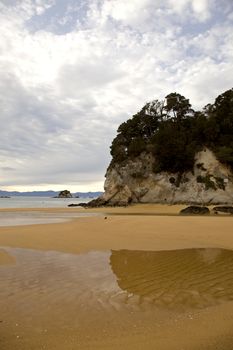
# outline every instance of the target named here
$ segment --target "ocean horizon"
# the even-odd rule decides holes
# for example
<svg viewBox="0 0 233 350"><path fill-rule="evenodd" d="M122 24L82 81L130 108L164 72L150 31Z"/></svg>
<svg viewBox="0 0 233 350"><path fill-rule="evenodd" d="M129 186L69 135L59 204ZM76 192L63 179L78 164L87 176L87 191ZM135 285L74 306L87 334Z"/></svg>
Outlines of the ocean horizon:
<svg viewBox="0 0 233 350"><path fill-rule="evenodd" d="M6 208L65 208L70 204L74 203L72 204L86 203L93 199L93 197L91 198L62 198L42 197L13 196L9 198L0 198L0 207L1 209Z"/></svg>

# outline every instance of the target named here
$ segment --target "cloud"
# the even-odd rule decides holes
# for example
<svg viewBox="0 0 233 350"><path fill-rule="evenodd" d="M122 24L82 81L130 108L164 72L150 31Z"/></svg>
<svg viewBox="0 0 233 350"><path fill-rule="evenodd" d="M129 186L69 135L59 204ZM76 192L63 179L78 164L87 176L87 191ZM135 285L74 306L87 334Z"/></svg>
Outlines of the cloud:
<svg viewBox="0 0 233 350"><path fill-rule="evenodd" d="M8 166L4 167L4 166L0 168L4 171L10 171L8 172L12 171L15 171L16 169L12 167L6 167Z"/></svg>
<svg viewBox="0 0 233 350"><path fill-rule="evenodd" d="M141 109L144 104L152 99L163 99L169 92L176 91L188 97L196 108L201 108L225 90L231 87L233 41L231 21L232 11L231 1L224 0L224 7L214 0L157 0L132 0L128 2L121 0L83 0L78 3L73 0L30 0L0 2L0 28L3 34L0 39L0 84L1 122L0 157L1 165L0 174L2 187L47 186L51 188L60 184L72 185L76 189L99 189L104 180L104 173L110 160L109 147L119 124Z"/></svg>
<svg viewBox="0 0 233 350"><path fill-rule="evenodd" d="M213 4L213 0L169 0L169 2L170 8L182 18L182 16L184 20L191 17L190 16L190 15L195 17L195 20L200 21L204 21L208 19L211 15L211 8Z"/></svg>
<svg viewBox="0 0 233 350"><path fill-rule="evenodd" d="M129 25L133 25L139 21L145 21L149 16L148 10L148 6L151 2L148 0L135 0L128 2L123 1L125 0L110 0L112 1L104 2L104 4L102 10L102 16L105 18L110 16L117 21L121 21Z"/></svg>

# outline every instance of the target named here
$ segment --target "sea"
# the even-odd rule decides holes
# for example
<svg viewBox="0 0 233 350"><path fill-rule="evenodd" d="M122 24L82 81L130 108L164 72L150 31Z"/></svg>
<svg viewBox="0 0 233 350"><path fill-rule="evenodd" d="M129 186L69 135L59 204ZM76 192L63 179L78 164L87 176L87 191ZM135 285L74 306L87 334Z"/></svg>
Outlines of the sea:
<svg viewBox="0 0 233 350"><path fill-rule="evenodd" d="M18 197L4 198L0 198L0 209L10 209L6 211L0 211L0 226L8 226L29 225L47 223L57 223L71 220L75 218L90 216L94 216L99 215L94 213L86 213L84 207L81 212L70 211L63 212L59 211L51 212L46 212L42 210L33 211L29 209L36 208L40 209L47 208L67 208L69 204L73 204L86 203L94 198L61 198L39 197L30 197L16 196ZM23 211L10 211L16 208L26 208L29 210ZM79 207L81 209L83 208Z"/></svg>
<svg viewBox="0 0 233 350"><path fill-rule="evenodd" d="M13 197L13 196L9 198L0 198L0 208L66 208L69 204L73 204L86 203L93 199L94 198L63 198L41 197L17 196Z"/></svg>

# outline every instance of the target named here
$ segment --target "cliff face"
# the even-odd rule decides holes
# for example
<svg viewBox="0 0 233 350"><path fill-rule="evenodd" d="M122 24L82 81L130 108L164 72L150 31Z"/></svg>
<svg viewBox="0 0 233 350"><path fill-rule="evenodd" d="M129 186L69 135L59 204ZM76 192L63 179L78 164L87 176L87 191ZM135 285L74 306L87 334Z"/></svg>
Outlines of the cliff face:
<svg viewBox="0 0 233 350"><path fill-rule="evenodd" d="M126 205L130 203L164 203L173 204L177 203L210 204L233 204L233 173L225 166L218 161L213 153L208 149L202 149L204 150L196 154L193 171L180 174L174 174L166 172L154 173L153 170L155 160L151 154L143 153L138 157L123 164L116 164L107 171L105 184L104 186L105 192L100 199L103 203L110 205Z"/></svg>

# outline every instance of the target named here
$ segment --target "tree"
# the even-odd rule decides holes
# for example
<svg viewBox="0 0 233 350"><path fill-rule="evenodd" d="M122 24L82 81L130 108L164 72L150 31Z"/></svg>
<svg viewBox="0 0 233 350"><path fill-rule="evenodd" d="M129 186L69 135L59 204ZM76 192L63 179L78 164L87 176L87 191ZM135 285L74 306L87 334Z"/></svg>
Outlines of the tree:
<svg viewBox="0 0 233 350"><path fill-rule="evenodd" d="M183 96L174 92L176 93L170 93L170 94L166 96L166 104L164 108L167 113L167 118L173 118L179 124L183 118L184 118L188 115L193 114L194 111L191 108L191 104L189 103L189 99L187 99Z"/></svg>
<svg viewBox="0 0 233 350"><path fill-rule="evenodd" d="M126 139L122 134L118 134L114 139L110 148L111 150L110 152L113 158L113 162L121 162L127 158L128 152L128 144Z"/></svg>
<svg viewBox="0 0 233 350"><path fill-rule="evenodd" d="M178 93L174 92L166 96L166 102L155 100L147 104L137 113L130 119L120 125L118 129L118 133L112 143L111 152L113 159L111 164L118 163L137 156L143 152L149 152L154 154L158 171L182 172L192 170L194 163L194 158L195 154L206 146L213 150L219 160L233 167L233 88L216 97L214 104L209 104L201 111L196 112L192 109L188 99Z"/></svg>
<svg viewBox="0 0 233 350"><path fill-rule="evenodd" d="M154 146L154 154L157 161L157 171L182 172L192 169L194 161L195 148L190 139L186 129L183 127L177 129L172 121L166 121L155 136L153 140Z"/></svg>
<svg viewBox="0 0 233 350"><path fill-rule="evenodd" d="M205 107L206 114L208 122L207 121L206 135L208 146L213 149L217 156L220 161L229 165L233 168L233 88L225 92L217 97L213 105L207 105L207 108Z"/></svg>
<svg viewBox="0 0 233 350"><path fill-rule="evenodd" d="M220 162L221 161L222 163L226 163L230 165L233 165L233 144L229 146L231 147L224 146L217 148L216 155Z"/></svg>

